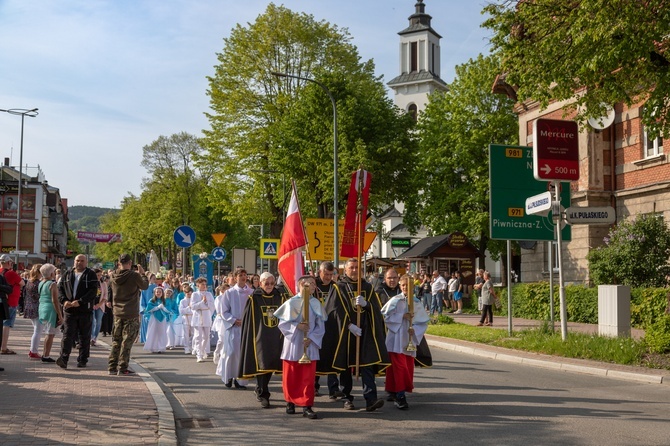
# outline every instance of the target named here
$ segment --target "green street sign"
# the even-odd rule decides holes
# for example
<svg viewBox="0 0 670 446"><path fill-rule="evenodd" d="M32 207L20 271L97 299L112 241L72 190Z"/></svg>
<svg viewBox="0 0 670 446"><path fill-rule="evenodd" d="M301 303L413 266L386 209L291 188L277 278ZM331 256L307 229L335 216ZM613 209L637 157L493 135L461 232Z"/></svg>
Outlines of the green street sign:
<svg viewBox="0 0 670 446"><path fill-rule="evenodd" d="M102 264L102 269L106 270L113 269L114 269L116 263L107 261Z"/></svg>
<svg viewBox="0 0 670 446"><path fill-rule="evenodd" d="M525 211L525 203L527 198L545 192L552 186L551 182L535 180L533 173L533 147L521 146L498 145L492 144L489 149L490 209L490 235L492 239L541 241L554 240L554 226L551 213L545 217L537 215L528 215ZM570 182L562 182L561 187L561 205L565 208L570 207ZM569 224L562 229L562 240L571 241L571 232Z"/></svg>
<svg viewBox="0 0 670 446"><path fill-rule="evenodd" d="M403 247L410 248L411 246L411 239L407 238L391 238L391 246L394 247Z"/></svg>

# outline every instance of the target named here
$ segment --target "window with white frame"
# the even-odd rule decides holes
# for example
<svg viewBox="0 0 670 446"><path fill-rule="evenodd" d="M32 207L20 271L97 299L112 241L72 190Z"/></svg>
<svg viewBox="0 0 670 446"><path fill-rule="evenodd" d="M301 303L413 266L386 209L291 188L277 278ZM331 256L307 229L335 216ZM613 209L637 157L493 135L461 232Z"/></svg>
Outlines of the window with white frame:
<svg viewBox="0 0 670 446"><path fill-rule="evenodd" d="M644 154L645 158L653 157L659 155L663 153L663 139L660 137L650 138L645 127L644 132Z"/></svg>

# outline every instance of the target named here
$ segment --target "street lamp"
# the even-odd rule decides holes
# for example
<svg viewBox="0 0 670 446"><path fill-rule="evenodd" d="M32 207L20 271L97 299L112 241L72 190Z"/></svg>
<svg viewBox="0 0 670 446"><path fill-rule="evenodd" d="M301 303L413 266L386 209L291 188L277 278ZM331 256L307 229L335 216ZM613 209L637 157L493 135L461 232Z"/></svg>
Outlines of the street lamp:
<svg viewBox="0 0 670 446"><path fill-rule="evenodd" d="M20 115L21 117L20 155L19 167L18 190L18 194L17 199L18 203L16 227L15 250L16 260L15 262L18 266L21 220L22 196L22 186L23 180L22 176L23 154L23 148L24 120L26 116L31 117L36 117L38 114L38 107L30 110L24 109L0 109L0 111L15 115Z"/></svg>
<svg viewBox="0 0 670 446"><path fill-rule="evenodd" d="M314 83L323 89L329 97L332 103L333 111L333 150L334 172L334 203L333 207L334 231L334 263L337 267L339 264L339 237L338 214L338 160L337 127L337 114L336 101L328 88L322 83L316 80L309 78L285 73L271 72L272 75L279 77L293 78Z"/></svg>
<svg viewBox="0 0 670 446"><path fill-rule="evenodd" d="M282 184L283 200L282 204L283 220L284 222L286 219L286 215L285 202L286 198L285 181L285 174L282 172L278 170L270 169L253 169L250 171L254 172L263 173L280 173L282 177Z"/></svg>

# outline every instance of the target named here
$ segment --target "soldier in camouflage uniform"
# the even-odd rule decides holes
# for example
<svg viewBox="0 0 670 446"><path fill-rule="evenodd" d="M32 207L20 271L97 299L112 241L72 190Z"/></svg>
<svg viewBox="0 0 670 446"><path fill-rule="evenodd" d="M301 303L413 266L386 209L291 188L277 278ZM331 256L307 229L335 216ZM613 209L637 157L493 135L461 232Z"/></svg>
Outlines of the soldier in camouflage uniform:
<svg viewBox="0 0 670 446"><path fill-rule="evenodd" d="M112 294L112 302L114 318L114 327L112 335L112 346L109 357L108 366L109 374L124 376L136 374L128 366L132 346L138 336L140 327L140 316L139 312L140 304L140 291L148 288L148 280L141 265L137 265L137 271L132 271L132 260L128 254L122 254L119 259L118 269L113 272L110 279Z"/></svg>

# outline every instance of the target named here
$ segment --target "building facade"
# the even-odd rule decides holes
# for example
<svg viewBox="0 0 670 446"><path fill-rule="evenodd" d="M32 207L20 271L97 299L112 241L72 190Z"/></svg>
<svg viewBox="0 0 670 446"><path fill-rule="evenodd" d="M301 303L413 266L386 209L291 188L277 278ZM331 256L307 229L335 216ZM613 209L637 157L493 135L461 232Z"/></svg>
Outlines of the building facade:
<svg viewBox="0 0 670 446"><path fill-rule="evenodd" d="M67 202L61 198L59 189L49 185L40 168L24 168L20 174L16 168L9 166L9 158L5 158L4 163L0 168L0 200L2 204L0 214L0 251L17 257L17 265L20 270L32 264L48 262L59 265L67 253ZM19 178L23 180L19 199ZM19 228L18 247L16 241L17 228Z"/></svg>

